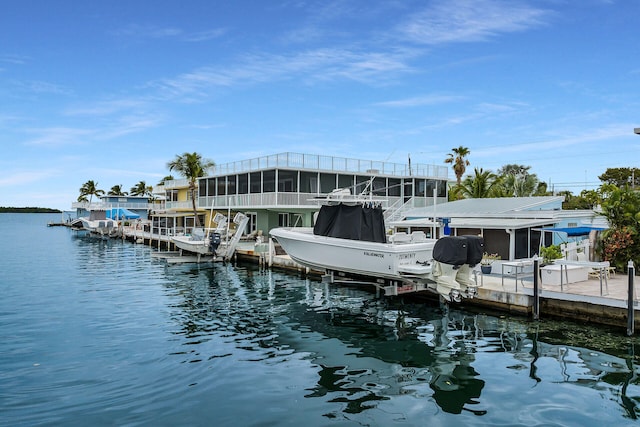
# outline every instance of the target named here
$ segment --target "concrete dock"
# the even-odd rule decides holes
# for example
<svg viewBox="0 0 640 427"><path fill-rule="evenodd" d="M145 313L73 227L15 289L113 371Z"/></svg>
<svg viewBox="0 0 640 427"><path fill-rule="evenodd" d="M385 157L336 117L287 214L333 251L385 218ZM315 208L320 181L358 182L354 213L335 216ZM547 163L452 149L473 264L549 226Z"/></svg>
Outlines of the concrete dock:
<svg viewBox="0 0 640 427"><path fill-rule="evenodd" d="M611 272L606 281L601 282L599 278L590 276L585 280L567 284L557 285L539 284L539 309L538 314L540 318L564 318L579 322L592 323L619 327L622 331L629 330L628 285L630 278L625 274ZM480 286L476 298L462 301L462 306L506 312L526 316L533 316L534 311L533 273L517 277L494 270L493 274L482 274L478 266L477 280ZM255 241L240 241L236 250L235 259L256 263L271 268L279 268L321 278L322 272L312 271L296 263L287 255L280 251L269 253L267 244L256 245ZM155 236L136 230L125 230L123 237L132 241L149 245L157 249L159 257L163 258L162 251L168 252L165 257L172 263L181 262L198 262L196 257L178 257L167 236ZM635 288L632 299L634 320L633 334L640 329L640 302ZM437 298L435 295L425 292L415 297Z"/></svg>
<svg viewBox="0 0 640 427"><path fill-rule="evenodd" d="M607 279L602 281L597 277L590 277L584 281L559 285L543 285L539 283L539 318L564 318L579 322L592 323L618 327L623 331L628 327L628 275L612 272ZM462 301L461 305L483 309L487 309L525 316L533 316L534 304L533 274L516 278L511 275L504 276L501 272L485 275L478 271L477 280L480 285L477 298ZM312 271L297 264L286 254L272 255L271 267L280 268L320 277L322 272ZM255 262L258 254L254 253L250 246L244 245L237 249L237 258ZM640 327L640 302L634 289L633 303L634 311L634 334ZM637 285L639 278L633 282L635 289ZM262 262L268 262L265 258Z"/></svg>

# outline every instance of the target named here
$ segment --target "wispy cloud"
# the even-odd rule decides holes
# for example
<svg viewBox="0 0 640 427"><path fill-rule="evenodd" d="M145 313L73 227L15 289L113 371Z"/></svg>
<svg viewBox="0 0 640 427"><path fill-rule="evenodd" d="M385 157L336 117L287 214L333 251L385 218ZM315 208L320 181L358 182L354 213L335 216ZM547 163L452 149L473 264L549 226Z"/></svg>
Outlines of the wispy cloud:
<svg viewBox="0 0 640 427"><path fill-rule="evenodd" d="M130 98L123 98L121 99L116 99L101 101L89 106L78 106L67 108L63 113L68 116L104 116L146 107L148 103L142 99Z"/></svg>
<svg viewBox="0 0 640 427"><path fill-rule="evenodd" d="M245 55L235 66L219 67L203 67L176 77L151 82L150 86L155 87L166 97L202 97L207 95L209 91L215 88L266 83L291 79L298 79L309 84L319 81L348 80L366 83L378 83L392 79L399 74L413 71L407 62L407 54L403 52L389 54L374 52L360 52L347 49L331 49L327 48L304 51L288 55L266 54Z"/></svg>
<svg viewBox="0 0 640 427"><path fill-rule="evenodd" d="M427 95L423 96L415 97L390 101L380 102L373 105L377 106L397 108L414 107L429 105L436 105L440 104L460 101L466 99L462 96L444 95Z"/></svg>
<svg viewBox="0 0 640 427"><path fill-rule="evenodd" d="M0 177L0 187L19 187L35 182L41 181L50 177L56 173L54 171L46 170L31 170L29 171L9 172Z"/></svg>
<svg viewBox="0 0 640 427"><path fill-rule="evenodd" d="M20 65L25 64L29 59L29 57L23 55L7 54L0 54L0 62L5 63Z"/></svg>
<svg viewBox="0 0 640 427"><path fill-rule="evenodd" d="M101 132L100 139L107 140L117 138L124 135L141 132L148 129L157 127L161 121L158 117L146 116L142 116L123 117L103 132Z"/></svg>
<svg viewBox="0 0 640 427"><path fill-rule="evenodd" d="M27 140L25 145L47 148L57 148L63 146L89 144L96 141L108 141L129 134L141 132L148 129L157 127L161 121L160 117L138 114L140 115L123 115L91 128L71 127L54 127L30 129L24 131L35 136Z"/></svg>
<svg viewBox="0 0 640 427"><path fill-rule="evenodd" d="M72 91L62 86L52 83L44 81L29 80L25 81L14 80L10 82L17 88L21 91L36 94L43 94L66 95L71 95Z"/></svg>
<svg viewBox="0 0 640 427"><path fill-rule="evenodd" d="M147 25L131 24L113 31L112 33L117 36L139 38L170 38L182 35L182 30L172 27L160 27L152 25Z"/></svg>
<svg viewBox="0 0 640 427"><path fill-rule="evenodd" d="M138 39L166 39L171 38L189 42L201 42L221 37L228 31L223 28L210 29L201 31L190 32L186 32L180 28L172 27L162 27L151 25L130 24L130 25L120 28L112 32L115 36Z"/></svg>
<svg viewBox="0 0 640 427"><path fill-rule="evenodd" d="M433 45L445 43L485 41L499 34L523 31L540 26L545 24L545 20L552 12L532 6L522 1L500 0L436 0L428 8L414 15L403 25L398 29L405 38L418 44Z"/></svg>
<svg viewBox="0 0 640 427"><path fill-rule="evenodd" d="M578 145L583 146L588 143L598 143L609 140L615 141L620 138L628 137L630 133L629 129L631 128L629 124L613 124L603 127L587 129L569 136L561 138L548 138L533 142L506 144L502 144L498 147L486 147L474 150L474 154L480 157L489 156L494 156L499 147L501 155L520 153L528 153L533 152L538 154L542 152L556 151L562 148L572 147ZM563 130L562 134L567 134Z"/></svg>
<svg viewBox="0 0 640 427"><path fill-rule="evenodd" d="M191 42L200 42L219 38L226 34L227 29L221 28L213 29L205 31L191 33L189 34L184 34L183 40Z"/></svg>
<svg viewBox="0 0 640 427"><path fill-rule="evenodd" d="M46 147L57 147L67 145L74 145L81 144L86 138L91 137L96 133L92 130L67 127L52 127L27 130L27 132L38 135L30 140L25 144L30 145Z"/></svg>

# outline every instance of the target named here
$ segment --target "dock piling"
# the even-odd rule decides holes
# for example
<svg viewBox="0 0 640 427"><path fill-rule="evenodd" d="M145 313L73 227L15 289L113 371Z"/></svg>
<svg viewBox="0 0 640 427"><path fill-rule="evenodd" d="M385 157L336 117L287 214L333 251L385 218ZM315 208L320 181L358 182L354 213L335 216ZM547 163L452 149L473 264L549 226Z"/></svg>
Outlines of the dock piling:
<svg viewBox="0 0 640 427"><path fill-rule="evenodd" d="M539 271L539 260L537 256L534 256L533 263L533 275L534 273L533 282L534 293L533 310L533 320L539 320L539 276L540 278Z"/></svg>
<svg viewBox="0 0 640 427"><path fill-rule="evenodd" d="M635 303L634 294L634 280L635 272L633 260L629 260L628 265L628 318L627 335L631 337L634 333L634 326L635 322L634 315L634 301Z"/></svg>

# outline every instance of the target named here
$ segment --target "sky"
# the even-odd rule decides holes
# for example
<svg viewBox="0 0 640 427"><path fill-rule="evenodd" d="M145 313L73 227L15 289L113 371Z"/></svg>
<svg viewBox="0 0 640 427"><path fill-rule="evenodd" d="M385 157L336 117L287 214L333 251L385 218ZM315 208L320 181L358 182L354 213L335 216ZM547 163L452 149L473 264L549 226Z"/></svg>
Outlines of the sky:
<svg viewBox="0 0 640 427"><path fill-rule="evenodd" d="M633 133L640 124L640 0L324 0L117 0L2 0L0 8L0 206L35 206L70 210L83 184L91 179L105 192L117 184L127 191L141 180L154 187L168 172L167 163L183 152L196 152L219 164L286 152L326 155L378 161L442 165L452 149L463 145L470 150L468 173L477 167L494 171L507 164L523 164L556 191L568 190L576 194L599 185L598 177L609 167L640 167L640 136Z"/></svg>

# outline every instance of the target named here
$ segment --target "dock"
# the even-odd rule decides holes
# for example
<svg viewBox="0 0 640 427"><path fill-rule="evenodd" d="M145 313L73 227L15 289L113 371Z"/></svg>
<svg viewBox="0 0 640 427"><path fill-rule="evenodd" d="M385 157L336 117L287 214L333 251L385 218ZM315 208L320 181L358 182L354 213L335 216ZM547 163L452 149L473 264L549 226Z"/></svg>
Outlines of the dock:
<svg viewBox="0 0 640 427"><path fill-rule="evenodd" d="M628 278L627 274L613 273L607 277L606 286L596 277L590 277L585 281L559 285L543 285L539 283L539 318L566 319L579 322L592 323L625 329L628 325ZM533 318L534 310L533 276L523 277L505 276L500 272L483 275L479 270L476 277L479 285L477 298L463 300L460 306L503 312ZM299 273L322 277L323 272L313 271L299 265L286 254L272 255L271 267L295 271ZM634 288L633 306L634 310L634 333L640 329L640 302L637 298L637 292ZM237 248L237 258L255 262L257 255L246 246ZM437 299L436 295L429 292L420 292L418 296L424 298Z"/></svg>
<svg viewBox="0 0 640 427"><path fill-rule="evenodd" d="M590 276L585 280L559 285L539 284L539 301L537 315L541 318L558 318L622 328L626 328L629 334L629 277L625 274L615 272L607 275L606 285L597 277ZM479 285L477 298L463 300L460 306L478 309L484 309L531 317L534 315L534 297L533 274L523 275L506 274L502 271L495 271L489 274L482 274L478 265L476 279ZM256 263L268 268L276 268L321 278L324 272L311 270L298 264L282 251L274 249L273 243L256 244L254 240L242 240L238 243L233 259ZM153 257L164 259L169 264L192 262L215 262L221 260L182 254L172 245L170 236L162 235L154 235L138 229L124 227L121 238L156 248ZM640 305L634 283L632 303L633 311L633 334L640 329ZM410 294L421 298L437 299L438 296L427 291Z"/></svg>

